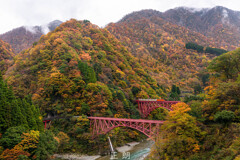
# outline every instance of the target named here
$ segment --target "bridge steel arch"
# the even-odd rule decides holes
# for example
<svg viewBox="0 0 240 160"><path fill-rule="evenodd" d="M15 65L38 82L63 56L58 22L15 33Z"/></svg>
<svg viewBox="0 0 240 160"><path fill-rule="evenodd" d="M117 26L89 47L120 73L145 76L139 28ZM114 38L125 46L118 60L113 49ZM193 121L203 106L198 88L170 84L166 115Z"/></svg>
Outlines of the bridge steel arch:
<svg viewBox="0 0 240 160"><path fill-rule="evenodd" d="M147 136L148 137L153 139L154 136L158 135L160 125L165 121L153 120L134 119L112 118L102 117L88 117L88 118L90 121L90 126L92 129L93 138L101 134L105 134L117 127L127 127L135 129L141 132Z"/></svg>
<svg viewBox="0 0 240 160"><path fill-rule="evenodd" d="M171 105L179 103L179 101L159 101L155 100L157 101L149 100L138 100L136 101L138 104L138 108L140 113L143 118L145 118L154 110L160 107L163 108L168 109L166 110L172 111Z"/></svg>

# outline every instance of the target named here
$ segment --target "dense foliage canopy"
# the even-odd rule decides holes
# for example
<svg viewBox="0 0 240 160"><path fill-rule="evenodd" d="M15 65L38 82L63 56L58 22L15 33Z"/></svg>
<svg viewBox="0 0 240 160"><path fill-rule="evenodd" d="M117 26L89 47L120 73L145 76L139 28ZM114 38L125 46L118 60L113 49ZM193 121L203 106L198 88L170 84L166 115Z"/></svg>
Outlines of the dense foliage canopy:
<svg viewBox="0 0 240 160"><path fill-rule="evenodd" d="M0 70L1 72L5 72L8 68L9 67L11 66L13 57L14 57L13 51L10 45L0 39Z"/></svg>
<svg viewBox="0 0 240 160"><path fill-rule="evenodd" d="M126 142L139 140L145 137L136 130L125 128L115 128L106 135L102 135L93 141L91 137L90 123L86 116L96 116L122 118L140 118L135 100L139 98L153 98L171 100L183 100L188 104L182 103L175 104L170 112L162 108L158 108L150 113L148 119L166 120L162 126L154 148L150 154L150 158L157 159L233 159L239 155L240 111L240 72L239 68L240 54L240 49L226 53L223 49L212 48L222 43L212 41L201 34L163 20L156 12L151 17L147 12L142 15L135 14L127 16L120 22L109 24L104 30L92 24L88 20L80 21L72 19L62 24L53 31L44 36L30 48L13 57L10 47L0 40L0 68L4 73L5 82L0 75L0 159L48 159L56 151L60 153L67 152L95 153L108 150L107 135L112 138L114 146L125 144ZM48 130L43 131L42 117L40 113L45 117L55 119L46 125ZM211 46L206 48L201 46Z"/></svg>

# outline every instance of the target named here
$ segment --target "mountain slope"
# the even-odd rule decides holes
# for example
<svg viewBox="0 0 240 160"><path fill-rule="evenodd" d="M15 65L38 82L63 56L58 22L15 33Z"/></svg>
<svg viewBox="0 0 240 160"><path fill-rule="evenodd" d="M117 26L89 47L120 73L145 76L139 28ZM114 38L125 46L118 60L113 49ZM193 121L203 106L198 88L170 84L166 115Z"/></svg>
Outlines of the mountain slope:
<svg viewBox="0 0 240 160"><path fill-rule="evenodd" d="M84 114L98 116L112 116L123 117L136 116L137 112L132 102L135 98L158 98L165 95L154 79L150 77L148 73L142 68L136 60L121 44L118 40L105 29L101 29L87 21L77 21L73 19L60 25L55 31L51 32L46 35L41 37L40 41L33 47L28 49L16 56L14 67L6 76L8 78L8 82L19 96L23 96L23 94L32 94L34 102L38 104L44 112L55 114L70 114L79 115Z"/></svg>
<svg viewBox="0 0 240 160"><path fill-rule="evenodd" d="M49 23L49 24L41 26L23 26L12 30L1 35L0 34L0 38L11 45L14 50L14 53L18 53L25 49L26 49L32 46L34 42L38 41L40 37L44 34L46 34L50 31L52 31L63 22L56 20L54 21Z"/></svg>
<svg viewBox="0 0 240 160"><path fill-rule="evenodd" d="M170 22L187 28L193 31L196 31L210 38L213 38L213 40L217 46L218 47L222 47L228 50L232 50L237 48L239 46L240 34L240 12L238 11L234 11L224 7L218 6L217 6L213 8L205 8L201 9L182 7L171 9L167 11L162 14L162 18Z"/></svg>
<svg viewBox="0 0 240 160"><path fill-rule="evenodd" d="M12 49L9 44L8 44L0 39L0 70L1 72L5 72L12 63L12 60L14 55L12 51Z"/></svg>
<svg viewBox="0 0 240 160"><path fill-rule="evenodd" d="M184 45L188 42L194 42L206 46L215 46L215 44L212 40L201 34L171 23L161 18L162 14L163 13L151 10L142 10L144 11L135 12L126 16L116 24L112 23L107 26L107 29L119 39L128 49L132 54L136 56L139 62L149 73L153 78L157 80L158 84L165 87L169 87L173 84L177 84L190 91L194 84L201 84L201 82L195 78L205 67L207 62L211 59L210 55L203 53L198 53L195 51L186 49Z"/></svg>

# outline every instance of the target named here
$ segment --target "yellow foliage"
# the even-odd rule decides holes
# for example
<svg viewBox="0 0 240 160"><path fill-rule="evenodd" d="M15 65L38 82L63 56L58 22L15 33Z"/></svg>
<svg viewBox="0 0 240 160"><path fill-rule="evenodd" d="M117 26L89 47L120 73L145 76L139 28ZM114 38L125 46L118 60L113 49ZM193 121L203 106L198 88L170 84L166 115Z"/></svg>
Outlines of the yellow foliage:
<svg viewBox="0 0 240 160"><path fill-rule="evenodd" d="M163 156L164 158L168 157L170 159L174 159L174 157L178 157L180 159L185 159L191 153L192 155L195 151L196 152L200 151L200 147L199 142L204 136L206 133L201 131L201 129L197 126L197 122L195 118L189 115L187 112L190 111L190 107L186 104L182 102L178 103L172 106L173 111L170 111L169 115L166 120L164 124L162 126L159 138L158 143L156 143L157 149L156 151L162 154L166 153L167 154ZM180 155L179 152L175 150L177 145L178 150L182 151ZM170 154L167 153L172 153Z"/></svg>
<svg viewBox="0 0 240 160"><path fill-rule="evenodd" d="M123 79L124 76L125 78L125 73L118 69L117 71L116 69L116 73L119 73Z"/></svg>
<svg viewBox="0 0 240 160"><path fill-rule="evenodd" d="M191 108L187 104L183 102L179 102L179 103L172 105L172 107L173 111L170 111L169 115L172 117L176 116L177 115L185 113L191 110Z"/></svg>
<svg viewBox="0 0 240 160"><path fill-rule="evenodd" d="M14 147L17 150L27 150L31 148L37 148L37 145L39 141L39 131L36 131L32 130L28 133L23 133L22 138L24 139L21 142Z"/></svg>
<svg viewBox="0 0 240 160"><path fill-rule="evenodd" d="M233 160L240 160L240 155L239 155Z"/></svg>
<svg viewBox="0 0 240 160"><path fill-rule="evenodd" d="M57 137L59 140L59 144L67 144L68 143L70 139L68 135L67 134L63 132L59 132L57 136Z"/></svg>
<svg viewBox="0 0 240 160"><path fill-rule="evenodd" d="M116 114L115 113L114 118L120 118L122 116L120 114Z"/></svg>
<svg viewBox="0 0 240 160"><path fill-rule="evenodd" d="M87 123L85 122L90 122L88 121L90 120L82 116L79 116L77 120L82 123L83 123L83 125Z"/></svg>
<svg viewBox="0 0 240 160"><path fill-rule="evenodd" d="M193 152L198 152L200 150L200 146L198 144L194 144L193 148Z"/></svg>
<svg viewBox="0 0 240 160"><path fill-rule="evenodd" d="M76 111L79 112L81 111L81 107L76 107Z"/></svg>

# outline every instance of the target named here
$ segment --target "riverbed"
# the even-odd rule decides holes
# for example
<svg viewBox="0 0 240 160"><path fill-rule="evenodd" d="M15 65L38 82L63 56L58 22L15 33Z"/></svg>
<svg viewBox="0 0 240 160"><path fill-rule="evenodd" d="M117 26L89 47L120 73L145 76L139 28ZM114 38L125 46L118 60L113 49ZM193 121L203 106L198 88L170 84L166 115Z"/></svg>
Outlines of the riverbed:
<svg viewBox="0 0 240 160"><path fill-rule="evenodd" d="M75 154L55 154L54 157L59 159L70 160L110 160L111 158L114 160L144 160L144 158L146 158L149 153L151 148L154 143L153 141L149 140L144 140L141 142L132 142L120 147L118 147L115 149L119 152L117 153L111 157L110 155L101 157L100 155L96 155L92 156Z"/></svg>
<svg viewBox="0 0 240 160"><path fill-rule="evenodd" d="M144 158L146 158L149 153L151 148L154 143L153 141L149 140L144 140L140 143L134 142L124 146L116 148L119 152L115 155L111 156L106 156L98 158L97 160L108 160L112 158L113 160L115 157L115 160L144 160Z"/></svg>

